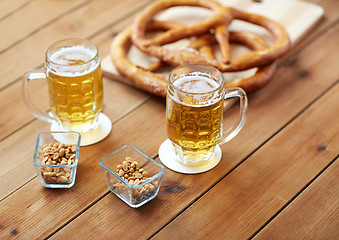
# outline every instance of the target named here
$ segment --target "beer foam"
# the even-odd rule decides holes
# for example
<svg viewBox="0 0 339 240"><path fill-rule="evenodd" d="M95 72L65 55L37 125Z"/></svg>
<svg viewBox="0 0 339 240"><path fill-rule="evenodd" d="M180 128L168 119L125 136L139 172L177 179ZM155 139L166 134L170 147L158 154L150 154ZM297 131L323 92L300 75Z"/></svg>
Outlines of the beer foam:
<svg viewBox="0 0 339 240"><path fill-rule="evenodd" d="M174 86L187 93L192 94L189 98L185 98L185 100L181 100L180 94L177 94L174 100L181 103L185 105L198 107L201 106L205 106L213 104L220 100L221 97L218 91L212 92L220 86L217 82L210 78L202 76L186 76L181 78L174 82Z"/></svg>
<svg viewBox="0 0 339 240"><path fill-rule="evenodd" d="M87 63L93 59L96 55L97 51L96 50L92 50L83 46L73 46L71 47L67 47L59 49L58 51L52 54L49 58L52 61L51 66L53 70L57 71L57 75L68 76L75 76L84 75L95 70L100 63L100 61L94 61Z"/></svg>
<svg viewBox="0 0 339 240"><path fill-rule="evenodd" d="M213 80L207 77L199 76L186 76L174 82L174 86L175 86L183 91L191 93L203 93L210 92L218 88L219 84Z"/></svg>

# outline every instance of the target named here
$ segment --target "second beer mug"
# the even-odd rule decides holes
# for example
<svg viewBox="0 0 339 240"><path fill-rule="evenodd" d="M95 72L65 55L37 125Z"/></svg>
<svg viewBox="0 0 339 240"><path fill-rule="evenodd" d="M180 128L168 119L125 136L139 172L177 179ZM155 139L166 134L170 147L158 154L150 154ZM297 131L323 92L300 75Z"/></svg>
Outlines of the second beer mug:
<svg viewBox="0 0 339 240"><path fill-rule="evenodd" d="M32 70L26 73L24 78L23 87L24 99L29 108L36 117L42 120L52 123L52 127L57 128L53 130L67 130L80 132L82 135L82 140L87 142L86 145L96 142L105 135L111 131L107 125L103 135L102 129L98 129L99 117L106 118L102 121L109 121L106 116L100 116L103 105L103 86L100 59L97 47L91 42L87 40L74 38L75 39L66 39L55 43L47 49L46 56L45 69ZM50 112L45 112L38 109L31 101L29 97L28 84L30 80L42 78L47 79L49 92ZM85 138L91 132L92 136ZM99 130L95 132L92 131Z"/></svg>
<svg viewBox="0 0 339 240"><path fill-rule="evenodd" d="M187 65L178 67L170 72L167 91L166 113L167 121L167 135L173 146L175 155L175 159L183 165L199 165L207 163L214 157L216 147L232 139L241 129L245 121L247 109L247 97L245 92L240 88L226 88L224 78L221 72L212 67L203 65ZM240 97L240 115L237 121L229 131L223 131L223 124L224 100L233 97Z"/></svg>

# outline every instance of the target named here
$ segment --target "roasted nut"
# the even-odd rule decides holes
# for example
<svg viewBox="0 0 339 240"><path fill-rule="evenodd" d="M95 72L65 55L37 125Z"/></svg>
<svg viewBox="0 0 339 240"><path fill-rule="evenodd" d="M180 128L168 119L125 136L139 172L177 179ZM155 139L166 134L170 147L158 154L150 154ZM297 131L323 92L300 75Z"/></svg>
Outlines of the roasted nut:
<svg viewBox="0 0 339 240"><path fill-rule="evenodd" d="M143 177L148 177L148 172L147 171L143 171L142 175L143 173Z"/></svg>
<svg viewBox="0 0 339 240"><path fill-rule="evenodd" d="M129 185L136 186L146 181L149 177L149 173L142 168L140 168L140 164L131 157L126 157L121 163L117 165L116 172L119 176L123 178ZM131 201L135 204L144 200L156 193L158 185L158 180L153 183L148 183L143 186L136 188L131 189L127 187L127 185L121 182L116 182L112 184L114 189L116 193L124 195L129 198L131 196Z"/></svg>
<svg viewBox="0 0 339 240"><path fill-rule="evenodd" d="M69 183L69 179L65 176L62 175L58 177L57 180L58 182L63 183Z"/></svg>
<svg viewBox="0 0 339 240"><path fill-rule="evenodd" d="M75 146L77 145L72 145L71 147L71 151L74 152L76 152L77 147Z"/></svg>
<svg viewBox="0 0 339 240"><path fill-rule="evenodd" d="M44 172L43 175L48 177L55 176L55 173L53 172Z"/></svg>
<svg viewBox="0 0 339 240"><path fill-rule="evenodd" d="M75 144L66 144L57 142L55 143L45 144L42 149L42 153L43 157L40 163L47 165L72 165L75 161L75 154L77 147ZM46 183L62 183L60 184L70 183L71 173L71 168L65 167L41 167L40 170L43 177Z"/></svg>
<svg viewBox="0 0 339 240"><path fill-rule="evenodd" d="M118 174L119 174L120 177L124 176L125 173L124 173L123 169L120 169Z"/></svg>
<svg viewBox="0 0 339 240"><path fill-rule="evenodd" d="M65 150L66 149L62 148L59 150L59 155L61 159L65 154Z"/></svg>
<svg viewBox="0 0 339 240"><path fill-rule="evenodd" d="M139 179L135 179L134 185L139 185L141 183Z"/></svg>
<svg viewBox="0 0 339 240"><path fill-rule="evenodd" d="M127 161L123 161L123 169L126 173L128 170L128 162Z"/></svg>
<svg viewBox="0 0 339 240"><path fill-rule="evenodd" d="M129 157L126 157L125 160L131 163L134 162L133 158Z"/></svg>
<svg viewBox="0 0 339 240"><path fill-rule="evenodd" d="M132 185L134 185L134 180L130 179L132 180L129 180L129 184Z"/></svg>
<svg viewBox="0 0 339 240"><path fill-rule="evenodd" d="M139 172L135 172L134 176L137 178L141 179L142 177L143 179L143 175Z"/></svg>
<svg viewBox="0 0 339 240"><path fill-rule="evenodd" d="M139 163L136 161L134 161L135 165L135 170L139 170Z"/></svg>

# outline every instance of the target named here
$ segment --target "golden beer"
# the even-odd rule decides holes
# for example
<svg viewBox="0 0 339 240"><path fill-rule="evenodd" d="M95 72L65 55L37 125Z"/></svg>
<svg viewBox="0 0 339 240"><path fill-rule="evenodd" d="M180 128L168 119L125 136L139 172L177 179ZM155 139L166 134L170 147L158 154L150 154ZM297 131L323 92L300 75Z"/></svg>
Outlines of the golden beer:
<svg viewBox="0 0 339 240"><path fill-rule="evenodd" d="M244 90L240 88L226 88L226 83L223 74L217 69L208 65L194 64L187 64L175 68L170 72L167 86L166 109L167 133L168 139L163 142L159 149L159 157L166 166L175 171L183 173L199 173L207 171L211 169L217 165L221 158L222 152L219 146L229 141L238 134L244 124L247 110L247 96ZM239 98L240 108L240 112L239 116L231 128L224 131L223 124L225 120L226 114L224 114L224 100L230 98Z"/></svg>
<svg viewBox="0 0 339 240"><path fill-rule="evenodd" d="M207 77L197 76L184 77L174 82L174 87L179 89L184 92L188 92L191 94L173 94L169 93L167 97L167 131L168 137L174 144L175 148L180 148L180 158L186 158L190 160L202 160L210 158L221 137L222 133L223 103L224 98L221 92L215 90L219 88L219 83Z"/></svg>
<svg viewBox="0 0 339 240"><path fill-rule="evenodd" d="M92 49L78 45L58 49L50 55L48 65L49 69L48 78L49 92L51 112L58 120L60 125L69 130L84 132L90 129L94 129L97 124L97 119L103 105L103 90L102 75L100 63L100 59L97 55L97 49Z"/></svg>

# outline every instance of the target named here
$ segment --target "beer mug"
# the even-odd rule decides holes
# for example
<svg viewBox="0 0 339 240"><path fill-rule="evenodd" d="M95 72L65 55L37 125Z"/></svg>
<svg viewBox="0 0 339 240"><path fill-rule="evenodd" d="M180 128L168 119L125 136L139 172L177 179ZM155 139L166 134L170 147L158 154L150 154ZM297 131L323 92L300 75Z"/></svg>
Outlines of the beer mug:
<svg viewBox="0 0 339 240"><path fill-rule="evenodd" d="M237 135L243 126L245 121L247 110L247 96L244 90L240 88L226 88L223 74L215 68L204 65L184 65L176 68L170 72L167 90L166 110L167 126L167 135L173 146L175 154L175 158L183 165L197 165L206 163L212 159L217 145L227 142ZM232 128L225 131L223 129L224 100L230 98L236 97L240 99L240 114Z"/></svg>
<svg viewBox="0 0 339 240"><path fill-rule="evenodd" d="M83 132L96 128L98 123L98 117L103 105L103 86L100 59L97 47L90 41L83 39L67 39L55 43L47 49L46 56L45 69L32 70L26 73L24 78L23 85L24 100L34 116L40 119L51 123L56 121L63 130L67 130ZM29 97L28 86L29 81L42 78L47 79L49 91L50 112L45 112L38 109L32 102Z"/></svg>

